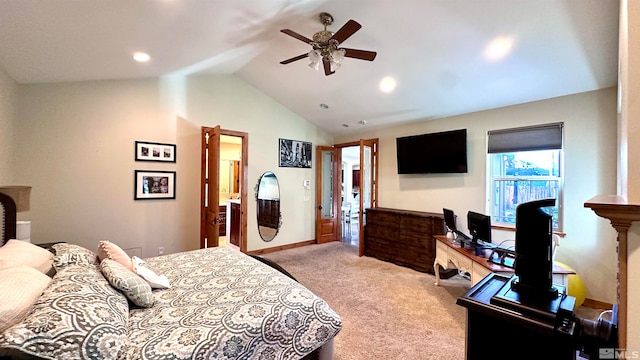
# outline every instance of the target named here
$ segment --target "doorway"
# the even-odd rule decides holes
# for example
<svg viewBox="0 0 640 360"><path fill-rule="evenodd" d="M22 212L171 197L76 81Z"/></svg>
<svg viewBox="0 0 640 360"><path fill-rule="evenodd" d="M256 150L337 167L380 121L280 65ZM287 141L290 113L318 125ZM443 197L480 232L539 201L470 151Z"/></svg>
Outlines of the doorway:
<svg viewBox="0 0 640 360"><path fill-rule="evenodd" d="M341 236L342 242L350 245L359 246L359 229L358 216L360 197L360 162L359 155L360 151L359 146L342 147L341 164L341 224L342 222Z"/></svg>
<svg viewBox="0 0 640 360"><path fill-rule="evenodd" d="M213 128L202 127L201 199L201 227L200 244L201 248L223 246L228 246L243 252L247 251L246 237L247 231L247 205L248 133L222 129L217 126Z"/></svg>
<svg viewBox="0 0 640 360"><path fill-rule="evenodd" d="M338 241L345 237L358 246L358 255L363 257L365 250L364 245L364 234L366 219L366 209L377 207L378 194L377 190L378 168L378 138L374 139L362 139L356 142L337 144L333 146L317 146L317 164L316 177L317 183L316 206L316 241L320 243L331 241ZM352 154L353 150L347 149L352 147L358 149L357 164L342 160L343 153Z"/></svg>

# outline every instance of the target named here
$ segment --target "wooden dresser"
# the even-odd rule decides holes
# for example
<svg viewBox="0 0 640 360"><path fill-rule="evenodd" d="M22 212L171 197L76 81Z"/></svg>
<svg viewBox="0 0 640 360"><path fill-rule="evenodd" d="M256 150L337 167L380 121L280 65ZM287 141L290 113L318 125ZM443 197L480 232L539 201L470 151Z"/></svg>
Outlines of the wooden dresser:
<svg viewBox="0 0 640 360"><path fill-rule="evenodd" d="M274 200L258 199L258 225L265 226L270 228L277 229L279 225L280 216L279 218L280 211L279 208L279 200Z"/></svg>
<svg viewBox="0 0 640 360"><path fill-rule="evenodd" d="M366 222L364 234L364 255L387 261L420 271L433 274L436 247L433 235L445 235L445 230L443 214L386 208L371 208L366 210Z"/></svg>

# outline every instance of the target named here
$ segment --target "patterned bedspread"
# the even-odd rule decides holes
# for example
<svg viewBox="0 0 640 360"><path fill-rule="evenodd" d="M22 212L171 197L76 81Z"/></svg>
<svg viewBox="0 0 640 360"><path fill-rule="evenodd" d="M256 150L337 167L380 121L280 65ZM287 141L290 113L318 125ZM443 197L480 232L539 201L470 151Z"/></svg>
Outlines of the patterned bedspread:
<svg viewBox="0 0 640 360"><path fill-rule="evenodd" d="M341 318L321 299L300 284L252 258L236 251L224 247L198 250L146 259L148 264L168 277L171 283L171 289L154 290L155 304L149 309L131 309L129 316L129 338L127 359L300 359L336 335L341 329Z"/></svg>

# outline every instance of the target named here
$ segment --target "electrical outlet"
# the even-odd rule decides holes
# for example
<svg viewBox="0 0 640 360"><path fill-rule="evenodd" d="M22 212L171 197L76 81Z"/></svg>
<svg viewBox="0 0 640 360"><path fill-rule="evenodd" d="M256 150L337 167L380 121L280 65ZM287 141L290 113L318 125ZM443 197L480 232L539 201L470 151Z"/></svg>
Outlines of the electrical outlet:
<svg viewBox="0 0 640 360"><path fill-rule="evenodd" d="M158 247L158 255L163 255L164 253L164 247Z"/></svg>

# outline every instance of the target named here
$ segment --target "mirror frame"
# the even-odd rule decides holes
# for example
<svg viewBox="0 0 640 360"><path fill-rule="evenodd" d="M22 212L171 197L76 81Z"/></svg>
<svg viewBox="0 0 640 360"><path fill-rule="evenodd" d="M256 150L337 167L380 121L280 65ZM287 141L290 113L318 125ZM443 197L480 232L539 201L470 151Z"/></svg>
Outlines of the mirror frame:
<svg viewBox="0 0 640 360"><path fill-rule="evenodd" d="M266 171L260 176L254 189L255 193L256 207L256 217L258 229L258 233L263 241L268 242L272 241L278 234L280 229L282 226L282 213L280 210L281 201L280 196L279 182L277 177L274 172L270 171ZM260 185L263 178L268 174L272 174L276 181L277 186L278 190L278 216L277 227L275 228L275 232L271 238L267 238L260 230L260 210L259 197L258 197Z"/></svg>

